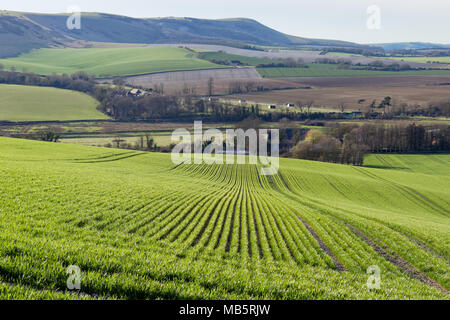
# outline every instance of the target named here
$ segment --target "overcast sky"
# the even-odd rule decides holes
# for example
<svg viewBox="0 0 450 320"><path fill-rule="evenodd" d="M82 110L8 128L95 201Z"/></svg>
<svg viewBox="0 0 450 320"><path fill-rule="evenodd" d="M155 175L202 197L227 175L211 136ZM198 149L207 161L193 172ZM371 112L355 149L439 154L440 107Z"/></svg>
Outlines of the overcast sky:
<svg viewBox="0 0 450 320"><path fill-rule="evenodd" d="M55 13L66 12L67 7L75 5L85 12L104 12L136 17L159 17L174 16L216 19L220 18L243 17L255 19L268 26L288 34L311 38L334 39L344 40L362 43L403 42L413 41L443 43L450 44L450 0L444 0L139 0L135 1L109 0L0 0L0 9L6 10ZM377 5L380 10L380 29L369 29L366 24L369 17L367 7ZM377 18L372 15L372 21Z"/></svg>

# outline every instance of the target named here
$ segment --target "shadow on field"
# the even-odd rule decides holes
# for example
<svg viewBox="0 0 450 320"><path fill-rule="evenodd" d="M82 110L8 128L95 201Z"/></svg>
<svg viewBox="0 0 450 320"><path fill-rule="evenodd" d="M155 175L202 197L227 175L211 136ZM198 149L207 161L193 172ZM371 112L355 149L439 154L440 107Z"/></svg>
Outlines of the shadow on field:
<svg viewBox="0 0 450 320"><path fill-rule="evenodd" d="M400 170L411 171L410 168L404 167L385 166L381 165L365 165L362 167L368 168L383 169Z"/></svg>

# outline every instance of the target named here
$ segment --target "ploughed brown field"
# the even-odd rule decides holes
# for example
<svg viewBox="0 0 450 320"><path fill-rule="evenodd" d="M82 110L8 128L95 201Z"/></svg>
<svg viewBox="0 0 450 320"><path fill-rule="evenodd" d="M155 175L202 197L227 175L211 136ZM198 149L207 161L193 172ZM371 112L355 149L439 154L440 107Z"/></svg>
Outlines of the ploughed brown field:
<svg viewBox="0 0 450 320"><path fill-rule="evenodd" d="M255 88L262 85L266 90L272 90L302 88L304 85L288 79L263 79L254 68L230 68L228 69L218 69L204 70L186 71L168 72L134 76L126 77L128 85L139 86L146 88L153 88L157 85L164 84L164 89L166 94L177 94L183 91L185 88L194 89L196 94L204 95L208 95L208 83L210 78L214 78L213 95L221 95L228 94L230 85L237 82L243 85L249 82L253 83ZM102 82L112 83L113 79L103 79Z"/></svg>
<svg viewBox="0 0 450 320"><path fill-rule="evenodd" d="M395 104L406 103L410 105L420 105L425 106L432 102L450 101L450 77L434 76L399 76L391 77L378 76L376 77L335 77L313 78L299 78L279 79L277 84L300 89L277 90L235 95L229 96L238 99L244 99L249 102L262 103L273 103L282 104L313 100L315 106L321 106L329 108L336 107L343 103L346 108L364 111L371 102L376 99L379 103L386 96L392 97ZM358 105L360 99L366 100Z"/></svg>

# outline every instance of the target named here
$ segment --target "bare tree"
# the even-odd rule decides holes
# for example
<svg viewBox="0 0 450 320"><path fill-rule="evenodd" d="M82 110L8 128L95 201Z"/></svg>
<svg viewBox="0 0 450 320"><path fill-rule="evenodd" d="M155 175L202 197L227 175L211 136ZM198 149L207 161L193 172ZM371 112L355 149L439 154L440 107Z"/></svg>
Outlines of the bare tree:
<svg viewBox="0 0 450 320"><path fill-rule="evenodd" d="M310 100L306 102L306 106L308 114L310 114L311 107L313 106L314 102L313 100Z"/></svg>
<svg viewBox="0 0 450 320"><path fill-rule="evenodd" d="M255 86L255 83L253 82L247 82L245 85L246 90L247 92L251 92Z"/></svg>
<svg viewBox="0 0 450 320"><path fill-rule="evenodd" d="M209 78L208 83L208 95L211 96L214 94L214 80L211 76L211 78Z"/></svg>
<svg viewBox="0 0 450 320"><path fill-rule="evenodd" d="M113 84L119 86L124 86L126 83L126 81L124 77L120 77L121 76L117 77L114 77L113 80Z"/></svg>
<svg viewBox="0 0 450 320"><path fill-rule="evenodd" d="M121 144L124 142L126 142L126 140L120 138L122 137L118 136L112 141L115 144L116 148L120 148Z"/></svg>
<svg viewBox="0 0 450 320"><path fill-rule="evenodd" d="M188 83L184 83L183 90L183 94L186 95L190 94L190 89L187 84Z"/></svg>
<svg viewBox="0 0 450 320"><path fill-rule="evenodd" d="M359 99L358 102L359 107L360 105L359 110L360 112L361 110L361 105L367 100L365 99Z"/></svg>
<svg viewBox="0 0 450 320"><path fill-rule="evenodd" d="M151 151L152 150L157 146L154 143L154 138L151 136L147 134L145 134L146 146L147 150Z"/></svg>
<svg viewBox="0 0 450 320"><path fill-rule="evenodd" d="M297 101L296 103L297 107L299 107L301 113L303 113L303 108L304 106L302 101Z"/></svg>

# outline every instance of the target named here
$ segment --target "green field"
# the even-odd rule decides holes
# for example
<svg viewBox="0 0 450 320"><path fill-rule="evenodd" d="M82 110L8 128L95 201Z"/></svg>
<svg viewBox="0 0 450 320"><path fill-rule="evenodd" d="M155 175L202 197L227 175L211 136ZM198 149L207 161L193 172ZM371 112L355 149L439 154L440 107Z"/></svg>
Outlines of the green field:
<svg viewBox="0 0 450 320"><path fill-rule="evenodd" d="M424 56L410 57L405 56L407 57L390 57L390 59L394 59L399 60L408 61L420 63L426 63L430 62L435 63L441 63L446 64L446 63L450 64L450 56L442 57L428 57Z"/></svg>
<svg viewBox="0 0 450 320"><path fill-rule="evenodd" d="M450 155L411 156L407 155L369 156L365 168L281 158L281 168L277 176L263 176L259 174L260 165L173 165L169 155L0 138L0 191L0 298L75 298L66 291L66 268L70 265L78 265L82 272L81 291L91 297L129 299L332 299L448 299L450 286L450 189ZM368 289L366 269L372 265L380 266L382 282L380 289Z"/></svg>
<svg viewBox="0 0 450 320"><path fill-rule="evenodd" d="M364 55L354 53L340 52L332 51L330 51L325 54L328 56L339 56L343 57L352 56L362 57Z"/></svg>
<svg viewBox="0 0 450 320"><path fill-rule="evenodd" d="M75 120L108 119L108 117L96 109L98 101L88 95L78 92L54 88L12 85L6 85L0 84L0 120L15 121L49 121L58 120L62 121Z"/></svg>
<svg viewBox="0 0 450 320"><path fill-rule="evenodd" d="M433 75L450 76L450 70L413 70L397 72L395 71L379 71L363 70L339 69L337 65L329 64L307 64L310 68L257 68L258 73L263 77L269 78L292 77L324 77L347 76L393 76L398 75L402 76L409 75Z"/></svg>
<svg viewBox="0 0 450 320"><path fill-rule="evenodd" d="M54 73L61 74L72 74L79 71L84 71L95 76L105 78L116 76L137 75L142 74L162 72L206 69L217 68L224 68L225 66L216 65L207 61L196 58L194 53L182 48L168 47L128 47L124 48L100 48L78 49L39 49L15 58L5 59L0 59L0 64L4 65L7 70L14 66L17 71L33 72L44 75L49 75Z"/></svg>
<svg viewBox="0 0 450 320"><path fill-rule="evenodd" d="M383 58L385 59L385 58L397 60L414 62L421 63L426 63L430 62L435 63L450 64L450 57L447 56L443 57L434 57L418 56L414 56L394 57L388 56ZM340 56L344 57L349 56L361 57L364 55L342 52L327 52L326 56ZM380 58L378 57L372 57L375 58Z"/></svg>

